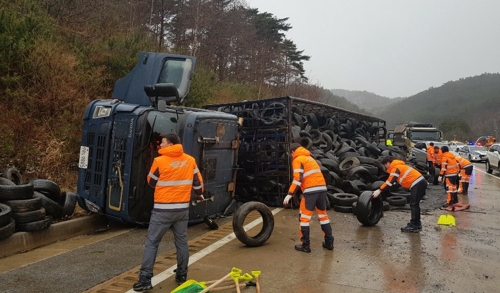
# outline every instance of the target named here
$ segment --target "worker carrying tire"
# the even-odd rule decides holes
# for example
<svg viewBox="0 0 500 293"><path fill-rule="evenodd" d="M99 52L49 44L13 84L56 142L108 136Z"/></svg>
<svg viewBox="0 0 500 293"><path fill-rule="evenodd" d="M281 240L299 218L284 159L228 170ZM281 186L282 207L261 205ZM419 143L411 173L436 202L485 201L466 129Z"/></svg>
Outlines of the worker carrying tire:
<svg viewBox="0 0 500 293"><path fill-rule="evenodd" d="M410 202L411 218L406 227L401 228L401 232L419 232L422 228L419 202L425 194L427 186L427 182L420 172L404 163L403 161L395 159L390 156L382 158L381 163L385 166L386 170L389 175L388 179L376 190L372 193L372 197L376 198L380 195L382 191L397 184L401 185L402 187L410 190Z"/></svg>
<svg viewBox="0 0 500 293"><path fill-rule="evenodd" d="M456 159L459 165L460 171L458 190L457 192L460 194L467 195L469 186L470 177L472 173L473 169L473 164L468 160L464 158L457 156Z"/></svg>
<svg viewBox="0 0 500 293"><path fill-rule="evenodd" d="M297 143L293 143L290 147L293 160L292 162L293 172L293 180L290 186L288 193L283 202L283 205L287 205L292 197L300 188L302 192L302 197L300 201L300 244L295 245L295 250L309 253L311 252L309 235L310 233L310 223L314 210L317 212L324 238L323 247L329 250L333 250L334 237L333 236L329 218L326 211L327 193L326 183L320 168L318 164L306 148Z"/></svg>

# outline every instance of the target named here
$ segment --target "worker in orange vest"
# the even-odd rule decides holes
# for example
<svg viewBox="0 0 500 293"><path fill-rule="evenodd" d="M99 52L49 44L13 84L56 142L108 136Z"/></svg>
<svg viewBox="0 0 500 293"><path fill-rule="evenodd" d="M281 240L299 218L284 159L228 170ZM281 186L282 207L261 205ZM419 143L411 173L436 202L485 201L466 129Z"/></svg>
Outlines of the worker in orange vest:
<svg viewBox="0 0 500 293"><path fill-rule="evenodd" d="M434 173L434 143L432 142L428 145L426 150L427 154L427 161L429 172L432 176Z"/></svg>
<svg viewBox="0 0 500 293"><path fill-rule="evenodd" d="M457 156L456 159L459 164L460 169L460 173L459 184L458 193L460 193L466 195L468 194L468 190L470 178L471 173L472 175L473 168L473 164L468 160L464 158Z"/></svg>
<svg viewBox="0 0 500 293"><path fill-rule="evenodd" d="M283 202L283 205L287 205L294 194L300 189L302 193L299 210L300 210L300 244L295 246L295 250L309 253L311 252L309 235L310 233L310 223L314 210L317 212L324 238L324 242L322 244L323 248L330 250L334 249L333 243L334 239L328 215L326 211L327 193L326 183L320 168L317 162L306 148L297 143L293 143L290 148L293 159L292 163L293 171L293 180L288 191L288 193Z"/></svg>
<svg viewBox="0 0 500 293"><path fill-rule="evenodd" d="M447 194L447 198L446 203L442 206L445 208L453 204L458 203L457 188L458 181L459 165L453 154L449 152L449 148L446 146L442 146L441 149L443 154L442 158L440 174L438 178L438 182L441 183L444 175L445 181L445 186Z"/></svg>
<svg viewBox="0 0 500 293"><path fill-rule="evenodd" d="M420 217L420 201L425 194L427 186L427 182L420 172L404 163L403 161L395 159L390 156L382 158L381 162L385 167L389 176L387 180L382 184L380 188L376 190L372 193L372 197L374 198L378 197L383 190L398 183L404 188L410 190L410 203L411 219L406 227L401 228L401 232L419 232L422 227Z"/></svg>

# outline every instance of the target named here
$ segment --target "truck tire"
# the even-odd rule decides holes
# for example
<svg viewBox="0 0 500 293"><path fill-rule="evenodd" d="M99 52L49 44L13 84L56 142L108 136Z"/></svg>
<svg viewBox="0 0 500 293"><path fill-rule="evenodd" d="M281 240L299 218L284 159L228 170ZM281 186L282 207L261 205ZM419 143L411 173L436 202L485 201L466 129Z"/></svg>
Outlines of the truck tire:
<svg viewBox="0 0 500 293"><path fill-rule="evenodd" d="M16 167L9 167L2 172L2 177L3 177L10 180L16 184L16 185L20 185L23 182L22 177L20 173L17 169Z"/></svg>
<svg viewBox="0 0 500 293"><path fill-rule="evenodd" d="M47 216L42 220L32 222L16 224L16 226L17 230L22 231L29 232L36 231L48 228L52 223L53 220L51 216Z"/></svg>
<svg viewBox="0 0 500 293"><path fill-rule="evenodd" d="M56 202L46 196L42 193L37 191L34 192L34 197L41 198L42 204L46 211L46 214L54 217L55 218L60 218L62 213L62 207Z"/></svg>
<svg viewBox="0 0 500 293"><path fill-rule="evenodd" d="M61 196L59 200L59 204L62 208L61 215L61 217L64 217L71 216L74 212L76 205L76 194L68 191L69 192L65 192L61 193Z"/></svg>
<svg viewBox="0 0 500 293"><path fill-rule="evenodd" d="M268 240L271 235L274 228L274 218L272 213L266 205L260 202L251 201L244 204L236 210L235 214L234 214L232 223L234 232L238 240L248 246L252 247L261 246ZM251 211L255 211L259 212L262 217L263 223L262 229L257 235L252 237L247 234L244 228L244 224L245 220L248 215Z"/></svg>
<svg viewBox="0 0 500 293"><path fill-rule="evenodd" d="M31 183L27 183L29 184L17 185L0 185L0 200L10 200L27 199L32 198L34 190L33 184Z"/></svg>
<svg viewBox="0 0 500 293"><path fill-rule="evenodd" d="M44 219L46 215L46 211L43 207L38 210L19 213L13 213L11 217L15 220L17 225L22 223L26 223L39 221Z"/></svg>
<svg viewBox="0 0 500 293"><path fill-rule="evenodd" d="M12 216L12 212L11 207L5 204L1 204L0 202L0 227L6 226L6 225L10 223Z"/></svg>
<svg viewBox="0 0 500 293"><path fill-rule="evenodd" d="M14 219L10 219L10 223L5 226L0 226L0 240L2 240L7 238L11 236L15 231L15 221Z"/></svg>
<svg viewBox="0 0 500 293"><path fill-rule="evenodd" d="M40 198L38 198L32 197L34 198L19 200L13 200L5 201L5 204L9 205L12 209L13 214L14 213L19 213L37 210L41 208L42 206L42 202Z"/></svg>
<svg viewBox="0 0 500 293"><path fill-rule="evenodd" d="M382 216L383 212L383 202L380 196L374 199L372 197L372 191L364 191L359 197L356 206L356 216L359 222L366 226L373 226L377 224Z"/></svg>
<svg viewBox="0 0 500 293"><path fill-rule="evenodd" d="M61 195L61 193L59 185L52 181L47 179L36 179L34 180L33 181L34 191L38 191L41 192L49 198L56 202L59 202Z"/></svg>

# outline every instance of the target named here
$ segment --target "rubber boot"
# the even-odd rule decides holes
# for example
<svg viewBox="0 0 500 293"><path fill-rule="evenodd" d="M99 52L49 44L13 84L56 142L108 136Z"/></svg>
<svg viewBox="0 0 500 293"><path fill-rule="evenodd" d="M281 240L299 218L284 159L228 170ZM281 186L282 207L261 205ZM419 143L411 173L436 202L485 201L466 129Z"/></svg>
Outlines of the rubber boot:
<svg viewBox="0 0 500 293"><path fill-rule="evenodd" d="M452 199L451 204L459 203L458 202L458 196L456 192L452 193Z"/></svg>
<svg viewBox="0 0 500 293"><path fill-rule="evenodd" d="M463 182L463 195L467 195L468 194L469 182Z"/></svg>

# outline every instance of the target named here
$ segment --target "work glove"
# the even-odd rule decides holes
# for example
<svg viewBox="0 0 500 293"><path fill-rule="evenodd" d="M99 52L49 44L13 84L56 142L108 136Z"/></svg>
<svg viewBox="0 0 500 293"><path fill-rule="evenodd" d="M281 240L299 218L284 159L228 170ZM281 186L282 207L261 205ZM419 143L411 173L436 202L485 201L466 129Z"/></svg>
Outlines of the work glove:
<svg viewBox="0 0 500 293"><path fill-rule="evenodd" d="M380 195L381 191L382 190L379 189L375 190L372 194L372 198L376 198Z"/></svg>
<svg viewBox="0 0 500 293"><path fill-rule="evenodd" d="M285 198L283 202L284 207L285 206L288 205L288 204L292 197L292 195L288 194Z"/></svg>
<svg viewBox="0 0 500 293"><path fill-rule="evenodd" d="M197 195L196 198L196 200L201 201L205 200L204 196L203 195L202 193L201 195Z"/></svg>
<svg viewBox="0 0 500 293"><path fill-rule="evenodd" d="M438 178L438 182L441 183L442 181L442 176L439 176Z"/></svg>

